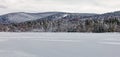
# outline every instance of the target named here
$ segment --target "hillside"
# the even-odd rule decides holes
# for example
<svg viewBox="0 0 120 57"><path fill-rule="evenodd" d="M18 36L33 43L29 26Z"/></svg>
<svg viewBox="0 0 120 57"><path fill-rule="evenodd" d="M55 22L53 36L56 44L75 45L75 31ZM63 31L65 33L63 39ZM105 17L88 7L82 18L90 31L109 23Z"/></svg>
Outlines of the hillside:
<svg viewBox="0 0 120 57"><path fill-rule="evenodd" d="M120 11L118 11L114 12L101 14L83 13L73 13L57 12L53 12L37 13L27 13L23 12L15 13L11 13L4 15L3 14L0 18L0 24L1 22L0 26L0 28L1 26L0 31L13 32L120 32Z"/></svg>

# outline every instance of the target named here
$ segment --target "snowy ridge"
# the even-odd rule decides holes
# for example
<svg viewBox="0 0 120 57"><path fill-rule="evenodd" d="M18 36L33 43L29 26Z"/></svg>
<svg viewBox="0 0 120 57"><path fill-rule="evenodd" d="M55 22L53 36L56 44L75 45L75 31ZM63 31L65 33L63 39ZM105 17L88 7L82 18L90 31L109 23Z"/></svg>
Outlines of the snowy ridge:
<svg viewBox="0 0 120 57"><path fill-rule="evenodd" d="M0 16L0 23L21 23L22 22L35 20L40 19L60 19L68 16L69 15L74 16L75 15L83 16L88 15L95 15L93 14L86 14L88 13L84 14L72 13L58 12L51 12L37 13L29 13L21 12L17 12L15 13L11 13ZM72 14L73 15L71 15L71 14Z"/></svg>

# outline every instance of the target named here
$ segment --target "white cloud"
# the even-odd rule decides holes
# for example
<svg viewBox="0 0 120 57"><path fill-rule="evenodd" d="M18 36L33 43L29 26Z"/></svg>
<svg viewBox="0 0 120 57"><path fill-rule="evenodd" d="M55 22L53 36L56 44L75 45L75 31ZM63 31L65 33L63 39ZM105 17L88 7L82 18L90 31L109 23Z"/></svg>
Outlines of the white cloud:
<svg viewBox="0 0 120 57"><path fill-rule="evenodd" d="M116 6L120 5L120 0L101 0L100 2L96 1L98 4L101 4L113 7Z"/></svg>
<svg viewBox="0 0 120 57"><path fill-rule="evenodd" d="M0 11L1 13L16 12L22 11L23 12L37 12L52 11L59 11L74 12L83 12L81 13L85 12L86 14L86 12L91 13L91 12L96 13L101 13L105 12L118 10L120 9L119 4L120 6L120 1L118 0L90 0L92 1L88 0L0 0Z"/></svg>

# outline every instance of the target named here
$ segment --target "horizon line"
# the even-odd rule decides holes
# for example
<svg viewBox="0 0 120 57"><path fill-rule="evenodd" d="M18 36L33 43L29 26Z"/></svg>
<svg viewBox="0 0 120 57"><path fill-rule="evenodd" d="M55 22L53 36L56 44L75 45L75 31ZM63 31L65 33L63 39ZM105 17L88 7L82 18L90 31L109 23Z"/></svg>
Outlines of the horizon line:
<svg viewBox="0 0 120 57"><path fill-rule="evenodd" d="M36 12L31 12L21 11L17 11L15 12L11 12L0 14L1 15L3 15L13 13L41 13L54 12L58 12L63 13L61 12L66 13L77 13L77 12L69 12L65 11L67 12L63 11L48 11ZM102 13L97 13L87 12L89 13L85 12L86 13L82 12L80 13L82 14L102 14L115 12L120 12L118 11L111 11ZM78 12L79 13L81 12Z"/></svg>

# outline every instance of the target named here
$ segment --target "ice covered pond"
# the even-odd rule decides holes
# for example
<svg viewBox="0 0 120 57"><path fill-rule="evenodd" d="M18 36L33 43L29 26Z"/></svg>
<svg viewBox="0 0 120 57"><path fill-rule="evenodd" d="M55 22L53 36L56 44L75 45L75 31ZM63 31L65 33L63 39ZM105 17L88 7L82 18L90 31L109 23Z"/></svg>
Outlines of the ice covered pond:
<svg viewBox="0 0 120 57"><path fill-rule="evenodd" d="M1 32L0 35L0 57L120 57L120 33L15 33L5 32Z"/></svg>

